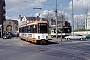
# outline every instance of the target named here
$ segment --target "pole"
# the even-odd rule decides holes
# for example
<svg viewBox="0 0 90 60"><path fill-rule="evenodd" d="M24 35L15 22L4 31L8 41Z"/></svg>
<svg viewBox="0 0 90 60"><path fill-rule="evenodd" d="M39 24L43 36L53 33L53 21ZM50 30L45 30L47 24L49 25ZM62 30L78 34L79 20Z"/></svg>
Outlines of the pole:
<svg viewBox="0 0 90 60"><path fill-rule="evenodd" d="M58 38L57 33L57 0L56 1L56 12L55 10L56 14L56 38Z"/></svg>
<svg viewBox="0 0 90 60"><path fill-rule="evenodd" d="M2 39L3 37L3 20L1 15L2 23Z"/></svg>
<svg viewBox="0 0 90 60"><path fill-rule="evenodd" d="M77 30L79 31L78 19L78 15L77 17L77 23L76 21L77 25Z"/></svg>
<svg viewBox="0 0 90 60"><path fill-rule="evenodd" d="M73 24L72 29L72 33L74 36L74 13L73 4L73 0L72 1L72 26Z"/></svg>
<svg viewBox="0 0 90 60"><path fill-rule="evenodd" d="M62 40L63 35L62 37L63 30L63 21L61 21L61 42Z"/></svg>

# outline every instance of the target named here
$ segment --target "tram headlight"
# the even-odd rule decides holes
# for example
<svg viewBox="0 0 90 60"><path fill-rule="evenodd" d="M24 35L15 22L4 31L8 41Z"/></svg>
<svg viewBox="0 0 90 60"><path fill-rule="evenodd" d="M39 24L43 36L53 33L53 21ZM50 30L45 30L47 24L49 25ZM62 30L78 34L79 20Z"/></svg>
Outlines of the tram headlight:
<svg viewBox="0 0 90 60"><path fill-rule="evenodd" d="M46 39L48 39L48 36L46 36Z"/></svg>
<svg viewBox="0 0 90 60"><path fill-rule="evenodd" d="M40 36L38 36L38 39L40 39Z"/></svg>

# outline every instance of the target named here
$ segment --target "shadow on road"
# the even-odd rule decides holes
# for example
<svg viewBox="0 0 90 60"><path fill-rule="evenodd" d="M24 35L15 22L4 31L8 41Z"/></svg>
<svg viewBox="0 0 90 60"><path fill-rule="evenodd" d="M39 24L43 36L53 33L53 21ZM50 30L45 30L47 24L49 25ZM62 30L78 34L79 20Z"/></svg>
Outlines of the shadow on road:
<svg viewBox="0 0 90 60"><path fill-rule="evenodd" d="M26 42L28 42L32 44L39 45L47 45L56 44L60 44L58 42L54 41L51 40L53 39L49 39L48 43L44 44L43 42L43 44L37 43L33 43L29 41ZM27 40L22 39L22 41L26 41Z"/></svg>
<svg viewBox="0 0 90 60"><path fill-rule="evenodd" d="M45 43L41 44L35 43L35 45L49 45L56 44L60 44L57 42L48 41L48 43L44 44ZM34 44L34 43L33 42L33 44Z"/></svg>
<svg viewBox="0 0 90 60"><path fill-rule="evenodd" d="M48 45L55 44L60 44L57 42L48 41Z"/></svg>

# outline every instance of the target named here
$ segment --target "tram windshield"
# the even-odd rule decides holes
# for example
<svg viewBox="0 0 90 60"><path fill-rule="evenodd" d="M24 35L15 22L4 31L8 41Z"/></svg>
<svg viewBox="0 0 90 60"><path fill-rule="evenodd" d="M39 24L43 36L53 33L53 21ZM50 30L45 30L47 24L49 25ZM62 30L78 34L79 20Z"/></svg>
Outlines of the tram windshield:
<svg viewBox="0 0 90 60"><path fill-rule="evenodd" d="M48 33L47 24L45 23L39 23L38 26L38 33Z"/></svg>

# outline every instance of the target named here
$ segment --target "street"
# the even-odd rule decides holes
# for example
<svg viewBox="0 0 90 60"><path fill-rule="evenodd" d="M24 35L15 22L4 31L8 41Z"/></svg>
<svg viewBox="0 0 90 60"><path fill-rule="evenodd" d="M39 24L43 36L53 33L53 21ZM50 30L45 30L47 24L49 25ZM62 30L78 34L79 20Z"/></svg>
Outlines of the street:
<svg viewBox="0 0 90 60"><path fill-rule="evenodd" d="M48 45L44 45L32 44L32 43L21 40L19 38L5 39L0 38L0 60L90 60L90 41L89 39L84 41L74 40L76 41L61 41L63 42L59 41L55 41L55 39L50 40L49 44ZM58 40L60 40L59 37Z"/></svg>

